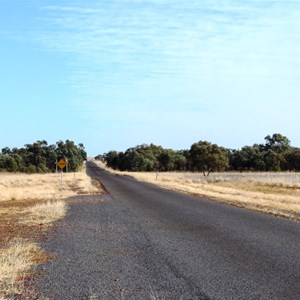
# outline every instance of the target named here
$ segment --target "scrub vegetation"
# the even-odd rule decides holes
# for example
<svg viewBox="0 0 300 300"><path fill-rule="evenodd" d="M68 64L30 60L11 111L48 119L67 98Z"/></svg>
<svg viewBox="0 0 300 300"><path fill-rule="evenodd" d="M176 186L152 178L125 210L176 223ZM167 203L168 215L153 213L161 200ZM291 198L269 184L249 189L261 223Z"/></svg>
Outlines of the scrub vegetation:
<svg viewBox="0 0 300 300"><path fill-rule="evenodd" d="M77 171L86 159L87 157L83 144L75 145L73 141L67 140L65 142L59 141L54 145L48 145L47 141L43 140L44 141L38 141L32 144L27 144L22 148L14 148L10 149L9 147L2 148L0 155L0 172L14 172L37 173L41 173L54 172L56 169L56 162L62 159L66 161L68 166L68 171Z"/></svg>
<svg viewBox="0 0 300 300"><path fill-rule="evenodd" d="M21 294L27 299L32 299L30 288L34 273L32 267L36 264L44 262L51 259L51 255L47 254L38 246L38 242L46 233L52 222L64 217L68 210L66 198L80 194L96 194L100 192L99 187L99 183L92 181L86 174L84 167L80 172L74 173L64 173L62 182L60 173L54 174L22 174L0 173L0 299L19 299Z"/></svg>
<svg viewBox="0 0 300 300"><path fill-rule="evenodd" d="M262 172L277 171L300 171L300 148L291 146L288 138L278 133L266 136L264 144L255 144L251 146L245 146L240 149L227 149L211 143L207 141L200 141L193 144L188 150L179 150L165 149L160 146L152 144L148 145L144 144L128 149L124 152L110 151L102 155L99 155L95 158L104 162L111 168L115 170L126 171L144 171L148 172L157 171L163 172L172 171L183 171L202 172L204 176L208 176L212 172L235 171L258 171Z"/></svg>

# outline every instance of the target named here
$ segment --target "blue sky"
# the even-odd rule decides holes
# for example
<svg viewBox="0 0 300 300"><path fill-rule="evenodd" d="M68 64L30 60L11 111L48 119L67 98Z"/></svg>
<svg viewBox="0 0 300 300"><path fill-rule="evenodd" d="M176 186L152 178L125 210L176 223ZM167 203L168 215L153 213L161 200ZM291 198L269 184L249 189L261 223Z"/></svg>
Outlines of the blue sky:
<svg viewBox="0 0 300 300"><path fill-rule="evenodd" d="M66 139L84 143L89 155L93 156L113 149L121 151L142 143L153 143L175 149L186 149L199 140L206 140L228 148L237 148L263 142L266 135L276 133L284 134L290 139L293 146L300 146L300 1L242 0L112 0L66 1L0 0L0 97L1 101L0 136L0 147L20 147L25 144L44 139L51 143Z"/></svg>

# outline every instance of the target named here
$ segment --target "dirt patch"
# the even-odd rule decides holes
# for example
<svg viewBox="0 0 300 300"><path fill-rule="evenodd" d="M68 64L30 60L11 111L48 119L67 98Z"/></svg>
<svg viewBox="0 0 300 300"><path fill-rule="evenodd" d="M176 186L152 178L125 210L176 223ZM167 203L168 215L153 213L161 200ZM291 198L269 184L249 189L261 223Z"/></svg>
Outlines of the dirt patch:
<svg viewBox="0 0 300 300"><path fill-rule="evenodd" d="M27 208L32 206L38 202L36 199L31 201L10 201L0 202L0 211L1 215L0 224L0 247L4 247L9 242L16 237L24 238L32 240L41 240L45 236L47 228L43 226L33 226L21 224L20 225L19 220L23 214L22 211Z"/></svg>
<svg viewBox="0 0 300 300"><path fill-rule="evenodd" d="M29 241L30 243L39 242L45 238L47 231L47 226L35 226L23 224L19 222L22 217L24 217L24 211L39 202L38 200L28 200L24 201L8 201L0 202L0 249L2 259L4 259L5 254L9 246L16 238L20 240ZM9 299L34 299L33 293L30 288L33 277L33 272L24 271L16 278L14 283L11 288L7 288L7 283L5 278L1 279L5 281L0 281L0 298L5 295ZM43 263L53 258L51 255L40 249L33 248L29 255L29 259L28 263L31 265ZM10 264L11 262L8 255L6 263ZM5 266L1 266L0 273L4 271Z"/></svg>
<svg viewBox="0 0 300 300"><path fill-rule="evenodd" d="M98 194L105 195L105 194L109 194L105 187L104 186L100 181L94 179L93 178L91 182L92 184L92 185L98 189Z"/></svg>

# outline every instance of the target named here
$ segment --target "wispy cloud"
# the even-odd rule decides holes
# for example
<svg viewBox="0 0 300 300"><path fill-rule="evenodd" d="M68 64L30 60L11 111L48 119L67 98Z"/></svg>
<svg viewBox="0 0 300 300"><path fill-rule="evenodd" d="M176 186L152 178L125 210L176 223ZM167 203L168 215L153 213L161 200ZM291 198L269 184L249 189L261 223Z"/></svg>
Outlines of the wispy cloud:
<svg viewBox="0 0 300 300"><path fill-rule="evenodd" d="M244 109L243 102L255 104L272 102L281 103L283 98L293 104L300 100L297 80L300 74L300 1L245 0L191 1L173 0L112 0L110 1L61 1L55 5L45 5L40 8L44 16L40 20L41 28L31 33L31 38L47 49L65 55L68 66L69 77L67 83L77 94L77 100L70 100L85 116L95 118L104 110L114 112L106 115L107 120L133 120L161 119L169 115L183 118L186 122L193 119L206 118L209 112L221 118L226 106L235 106L239 115Z"/></svg>
<svg viewBox="0 0 300 300"><path fill-rule="evenodd" d="M54 50L80 55L79 58L92 63L103 63L109 57L108 63L132 64L136 66L145 57L152 62L164 63L165 65L158 64L156 68L161 70L169 64L177 65L180 70L182 61L190 63L195 59L204 59L225 52L224 59L233 50L232 56L235 56L240 49L251 43L256 46L255 40L266 38L262 46L269 50L280 37L292 43L299 27L299 15L300 3L293 1L232 1L218 1L217 6L211 5L211 1L191 1L184 3L177 1L154 1L115 1L103 4L94 3L93 7L86 8L71 2L71 6L56 6L43 8L48 12L47 22L52 23L49 30L41 31L36 37L47 47ZM247 52L250 56L267 54L258 46L255 53L251 47Z"/></svg>

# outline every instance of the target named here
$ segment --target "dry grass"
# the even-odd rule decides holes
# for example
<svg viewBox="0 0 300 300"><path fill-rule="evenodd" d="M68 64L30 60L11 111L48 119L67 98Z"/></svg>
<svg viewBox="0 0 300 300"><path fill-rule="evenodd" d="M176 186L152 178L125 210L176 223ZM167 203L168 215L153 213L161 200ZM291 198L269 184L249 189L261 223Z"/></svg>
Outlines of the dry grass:
<svg viewBox="0 0 300 300"><path fill-rule="evenodd" d="M125 172L111 171L118 174L131 176L139 180L149 182L170 189L200 197L206 197L214 200L249 209L259 211L300 221L300 173L227 173L213 173L207 178L198 173L181 172L175 173L159 173L156 180L156 173L136 172ZM101 167L104 167L103 163L97 162Z"/></svg>
<svg viewBox="0 0 300 300"><path fill-rule="evenodd" d="M77 173L63 173L63 185L61 186L61 173L53 174L22 174L0 173L0 201L32 200L36 199L40 200L57 199L62 199L80 194L92 194L98 192L98 188L95 187L88 176L86 175L85 170Z"/></svg>
<svg viewBox="0 0 300 300"><path fill-rule="evenodd" d="M31 284L32 276L29 272L33 264L43 261L47 256L35 243L22 239L14 239L4 248L0 249L0 297L13 297L23 292L25 288Z"/></svg>
<svg viewBox="0 0 300 300"><path fill-rule="evenodd" d="M34 224L43 225L51 223L65 216L65 215L67 211L67 206L65 202L61 200L55 201L50 201L50 200L45 203L40 203L28 208L24 210L24 217L20 219L20 222L26 224Z"/></svg>
<svg viewBox="0 0 300 300"><path fill-rule="evenodd" d="M26 285L31 277L30 272L33 264L42 262L50 258L50 255L46 254L37 246L36 241L44 235L49 225L53 222L63 217L67 211L67 204L63 199L80 194L93 194L102 193L101 187L87 176L84 168L83 172L63 174L63 186L61 186L61 174L35 174L33 175L0 173L0 299L14 298L21 294L27 293Z"/></svg>

